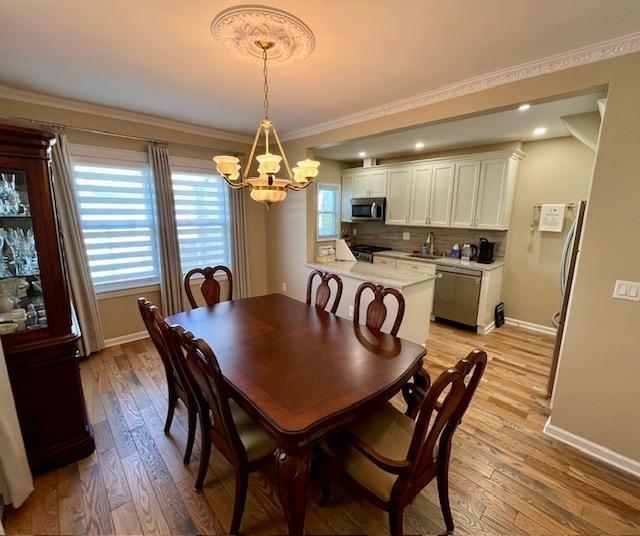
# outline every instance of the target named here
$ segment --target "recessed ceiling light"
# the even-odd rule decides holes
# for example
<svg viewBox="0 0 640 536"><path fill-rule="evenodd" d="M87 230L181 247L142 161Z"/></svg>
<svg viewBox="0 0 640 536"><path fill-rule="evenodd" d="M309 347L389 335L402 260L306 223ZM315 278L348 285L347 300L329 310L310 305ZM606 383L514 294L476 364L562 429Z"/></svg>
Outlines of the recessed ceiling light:
<svg viewBox="0 0 640 536"><path fill-rule="evenodd" d="M548 130L544 127L538 127L533 130L533 135L535 136L539 136L544 135L547 131Z"/></svg>
<svg viewBox="0 0 640 536"><path fill-rule="evenodd" d="M359 152L358 155L361 159L362 158L366 157L366 152L362 151L363 152Z"/></svg>
<svg viewBox="0 0 640 536"><path fill-rule="evenodd" d="M518 110L521 111L526 111L530 109L530 104L523 104L519 106Z"/></svg>
<svg viewBox="0 0 640 536"><path fill-rule="evenodd" d="M425 144L423 142L419 142L415 143L415 149L420 149L424 148Z"/></svg>

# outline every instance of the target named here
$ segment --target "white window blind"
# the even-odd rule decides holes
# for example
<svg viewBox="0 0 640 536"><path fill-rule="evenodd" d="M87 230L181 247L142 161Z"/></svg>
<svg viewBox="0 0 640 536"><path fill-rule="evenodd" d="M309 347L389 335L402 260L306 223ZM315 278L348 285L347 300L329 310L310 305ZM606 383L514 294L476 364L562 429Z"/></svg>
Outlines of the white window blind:
<svg viewBox="0 0 640 536"><path fill-rule="evenodd" d="M317 237L319 240L337 238L339 233L339 224L340 190L338 185L318 183L317 208Z"/></svg>
<svg viewBox="0 0 640 536"><path fill-rule="evenodd" d="M152 177L147 164L140 162L125 162L115 158L110 162L108 158L83 157L74 159L74 176L82 230L92 278L97 292L131 287L158 282L158 259Z"/></svg>
<svg viewBox="0 0 640 536"><path fill-rule="evenodd" d="M230 224L228 187L223 179L217 175L182 171L174 168L172 174L178 237L183 274L196 267L214 266L220 264L231 267Z"/></svg>

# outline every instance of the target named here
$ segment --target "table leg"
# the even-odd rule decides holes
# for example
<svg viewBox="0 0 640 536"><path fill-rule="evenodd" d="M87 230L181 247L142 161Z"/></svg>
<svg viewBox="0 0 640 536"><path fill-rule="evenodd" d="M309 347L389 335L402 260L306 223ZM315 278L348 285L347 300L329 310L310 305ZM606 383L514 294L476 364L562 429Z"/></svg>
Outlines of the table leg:
<svg viewBox="0 0 640 536"><path fill-rule="evenodd" d="M302 535L304 530L304 520L306 508L310 461L310 451L307 449L299 452L291 453L279 448L275 452L276 462L277 482L281 501L287 522L290 535Z"/></svg>

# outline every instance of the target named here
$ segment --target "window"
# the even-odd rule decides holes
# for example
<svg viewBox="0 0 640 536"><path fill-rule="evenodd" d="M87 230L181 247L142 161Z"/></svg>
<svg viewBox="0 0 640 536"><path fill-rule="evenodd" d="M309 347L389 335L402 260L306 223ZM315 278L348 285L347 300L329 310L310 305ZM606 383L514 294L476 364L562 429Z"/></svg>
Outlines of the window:
<svg viewBox="0 0 640 536"><path fill-rule="evenodd" d="M137 286L158 282L158 262L152 179L147 164L143 162L126 161L121 158L108 158L83 155L79 156L74 151L74 176L82 230L91 274L97 292ZM108 151L103 151L112 156L120 151Z"/></svg>
<svg viewBox="0 0 640 536"><path fill-rule="evenodd" d="M317 239L320 240L337 238L339 233L339 216L340 200L339 195L340 189L338 185L318 183L317 208Z"/></svg>
<svg viewBox="0 0 640 536"><path fill-rule="evenodd" d="M184 172L174 167L172 174L178 237L183 274L196 267L213 266L221 264L231 267L229 209L228 188L224 180L219 176L209 173Z"/></svg>

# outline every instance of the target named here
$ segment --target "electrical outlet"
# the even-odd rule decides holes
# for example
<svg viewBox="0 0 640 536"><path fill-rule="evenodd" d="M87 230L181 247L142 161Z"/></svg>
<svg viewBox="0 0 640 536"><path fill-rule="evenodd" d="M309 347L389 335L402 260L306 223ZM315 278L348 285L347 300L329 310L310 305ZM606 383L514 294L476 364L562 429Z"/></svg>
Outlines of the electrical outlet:
<svg viewBox="0 0 640 536"><path fill-rule="evenodd" d="M352 305L350 305L348 314L350 319L353 319L354 313L354 306Z"/></svg>
<svg viewBox="0 0 640 536"><path fill-rule="evenodd" d="M613 297L618 299L622 299L634 301L640 301L640 282L633 282L629 281L617 280L614 289Z"/></svg>
<svg viewBox="0 0 640 536"><path fill-rule="evenodd" d="M284 282L282 282L282 291L285 292L287 291L287 284Z"/></svg>
<svg viewBox="0 0 640 536"><path fill-rule="evenodd" d="M408 232L403 232L402 236L403 240L410 240L410 233Z"/></svg>
<svg viewBox="0 0 640 536"><path fill-rule="evenodd" d="M352 232L353 236L357 236L357 228L354 228Z"/></svg>

